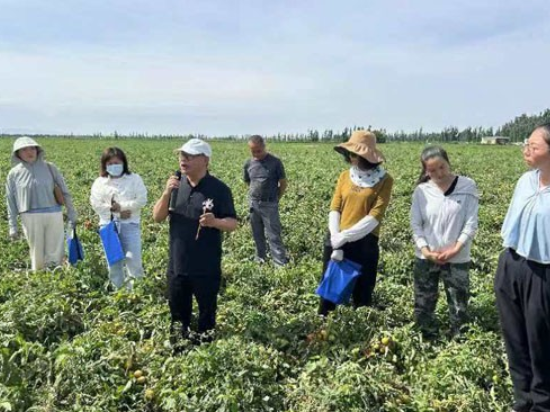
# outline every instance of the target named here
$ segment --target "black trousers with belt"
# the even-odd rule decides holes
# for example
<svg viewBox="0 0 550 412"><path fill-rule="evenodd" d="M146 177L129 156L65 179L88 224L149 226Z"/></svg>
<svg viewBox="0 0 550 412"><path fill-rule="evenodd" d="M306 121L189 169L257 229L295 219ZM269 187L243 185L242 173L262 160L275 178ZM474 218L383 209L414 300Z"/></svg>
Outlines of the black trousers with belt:
<svg viewBox="0 0 550 412"><path fill-rule="evenodd" d="M376 281L377 270L379 258L379 254L378 237L371 233L358 241L347 243L341 248L344 254L344 258L359 264L362 266L361 273L357 278L353 291L352 300L354 308L372 305L372 296ZM325 239L324 243L323 258L323 269L321 279L326 270L333 251L330 240L330 234ZM319 310L319 314L326 315L331 311L335 309L336 305L328 300L321 299Z"/></svg>
<svg viewBox="0 0 550 412"><path fill-rule="evenodd" d="M550 266L534 262L521 257L513 249L506 249L500 256L495 281L495 290L502 330L507 352L510 372L513 383L515 400L514 409L519 412L550 412Z"/></svg>

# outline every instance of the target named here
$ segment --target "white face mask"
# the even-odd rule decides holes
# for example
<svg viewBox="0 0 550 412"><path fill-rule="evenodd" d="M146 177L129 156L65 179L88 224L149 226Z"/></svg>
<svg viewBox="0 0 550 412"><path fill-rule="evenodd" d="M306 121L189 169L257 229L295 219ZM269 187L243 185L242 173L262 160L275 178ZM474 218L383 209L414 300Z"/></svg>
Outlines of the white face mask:
<svg viewBox="0 0 550 412"><path fill-rule="evenodd" d="M108 174L114 177L118 177L122 175L124 167L123 164L112 164L106 166L106 170Z"/></svg>
<svg viewBox="0 0 550 412"><path fill-rule="evenodd" d="M362 170L355 166L350 167L350 177L354 185L364 188L372 187L382 180L386 173L384 169L379 165L373 169L367 170Z"/></svg>

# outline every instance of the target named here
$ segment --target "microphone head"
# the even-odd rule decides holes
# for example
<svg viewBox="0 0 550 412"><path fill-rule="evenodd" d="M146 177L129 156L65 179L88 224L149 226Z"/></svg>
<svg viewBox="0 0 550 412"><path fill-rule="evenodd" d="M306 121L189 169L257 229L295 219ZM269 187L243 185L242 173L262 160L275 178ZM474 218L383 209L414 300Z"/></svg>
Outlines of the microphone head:
<svg viewBox="0 0 550 412"><path fill-rule="evenodd" d="M175 177L179 178L177 179L180 180L182 175L182 174L180 170L177 170L175 173Z"/></svg>

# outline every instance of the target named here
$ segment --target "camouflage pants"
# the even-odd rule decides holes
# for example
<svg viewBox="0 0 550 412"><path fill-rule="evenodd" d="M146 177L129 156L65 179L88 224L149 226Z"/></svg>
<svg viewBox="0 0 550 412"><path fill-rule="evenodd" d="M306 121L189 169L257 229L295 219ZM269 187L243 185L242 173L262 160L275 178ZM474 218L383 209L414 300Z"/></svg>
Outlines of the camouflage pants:
<svg viewBox="0 0 550 412"><path fill-rule="evenodd" d="M424 333L437 333L437 323L434 314L438 298L439 290L439 280L442 279L447 298L451 325L452 333L458 333L461 327L467 320L467 306L469 295L469 272L468 274L469 263L449 263L442 265L438 265L430 261L416 258L414 273L414 293L415 297L414 308L415 321Z"/></svg>

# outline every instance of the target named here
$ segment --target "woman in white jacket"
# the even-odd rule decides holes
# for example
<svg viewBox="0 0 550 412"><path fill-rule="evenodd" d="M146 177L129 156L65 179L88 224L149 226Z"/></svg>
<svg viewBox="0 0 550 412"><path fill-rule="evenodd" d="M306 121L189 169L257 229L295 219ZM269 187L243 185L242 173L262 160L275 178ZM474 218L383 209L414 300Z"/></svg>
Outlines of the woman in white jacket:
<svg viewBox="0 0 550 412"><path fill-rule="evenodd" d="M101 158L100 175L92 185L90 200L92 208L99 216L101 228L112 220L116 221L123 250L125 254L125 259L109 267L110 280L117 289L126 284L127 288L131 290L133 279L142 278L143 274L141 243L140 216L141 209L147 204L147 190L141 178L138 174L130 172L126 156L122 150L112 146L104 151Z"/></svg>
<svg viewBox="0 0 550 412"><path fill-rule="evenodd" d="M469 178L452 173L448 156L444 149L432 146L425 148L421 155L422 172L413 196L411 208L411 223L416 249L416 260L414 272L415 319L422 332L431 338L437 331L434 313L437 302L439 279L443 281L449 308L452 335L458 334L467 319L467 306L469 295L469 275L470 249L478 224L478 193L475 182Z"/></svg>

